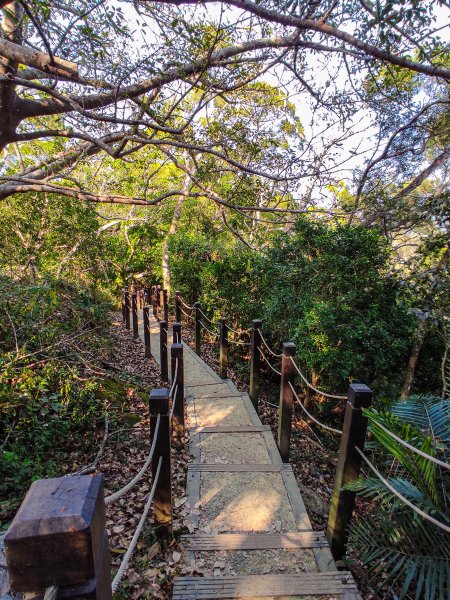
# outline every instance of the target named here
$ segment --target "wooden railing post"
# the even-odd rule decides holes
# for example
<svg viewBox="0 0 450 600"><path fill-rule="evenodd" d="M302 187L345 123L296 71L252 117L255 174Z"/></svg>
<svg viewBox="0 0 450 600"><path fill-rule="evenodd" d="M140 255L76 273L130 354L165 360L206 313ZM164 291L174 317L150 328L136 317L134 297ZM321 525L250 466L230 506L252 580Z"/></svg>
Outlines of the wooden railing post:
<svg viewBox="0 0 450 600"><path fill-rule="evenodd" d="M162 295L162 290L161 285L157 285L157 317L158 321L161 320L162 300L163 302Z"/></svg>
<svg viewBox="0 0 450 600"><path fill-rule="evenodd" d="M102 475L91 476L85 475L36 480L31 486L5 537L5 553L11 587L17 593L37 594L52 586L59 587L60 598L93 598L97 600L112 600L110 559L106 526L104 496Z"/></svg>
<svg viewBox="0 0 450 600"><path fill-rule="evenodd" d="M125 294L125 323L126 329L130 330L130 293L128 289L126 289Z"/></svg>
<svg viewBox="0 0 450 600"><path fill-rule="evenodd" d="M145 357L151 357L151 346L150 323L150 306L146 304L143 308L143 321L144 339Z"/></svg>
<svg viewBox="0 0 450 600"><path fill-rule="evenodd" d="M139 338L138 319L137 297L137 293L133 291L132 296L132 315L133 335L134 339L135 339Z"/></svg>
<svg viewBox="0 0 450 600"><path fill-rule="evenodd" d="M150 426L151 440L153 441L158 415L160 415L160 423L152 461L152 469L153 481L155 477L160 457L162 457L162 462L158 481L153 500L153 511L155 526L155 532L158 538L167 538L172 536L172 524L173 520L172 511L171 468L171 436L169 406L169 390L165 388L163 389L153 389L150 394L150 404L149 408L150 418Z"/></svg>
<svg viewBox="0 0 450 600"><path fill-rule="evenodd" d="M334 560L341 560L346 553L347 530L352 516L355 500L355 492L341 489L348 483L358 478L362 459L355 447L363 450L366 436L368 420L363 414L362 409L370 406L372 399L372 392L365 384L354 384L349 385L348 398L345 414L333 495L329 515L326 534Z"/></svg>
<svg viewBox="0 0 450 600"><path fill-rule="evenodd" d="M181 292L176 290L175 295L175 321L181 323L182 314L181 311Z"/></svg>
<svg viewBox="0 0 450 600"><path fill-rule="evenodd" d="M255 318L252 323L251 353L250 366L250 374L249 395L256 411L258 414L258 401L260 377L260 357L261 337L260 332L262 321Z"/></svg>
<svg viewBox="0 0 450 600"><path fill-rule="evenodd" d="M201 356L201 320L200 303L195 301L194 305L194 316L195 320L194 324L195 334L195 351L198 356Z"/></svg>
<svg viewBox="0 0 450 600"><path fill-rule="evenodd" d="M295 369L290 357L294 357L296 352L296 347L294 343L290 342L283 343L281 371L280 398L279 403L278 428L278 446L283 462L289 462L290 440L292 423L293 401L293 392L289 384L290 383L293 385L295 374Z"/></svg>
<svg viewBox="0 0 450 600"><path fill-rule="evenodd" d="M219 318L220 330L220 341L219 364L219 374L222 379L227 379L228 363L228 351L229 347L228 338L228 327L225 318Z"/></svg>
<svg viewBox="0 0 450 600"><path fill-rule="evenodd" d="M184 434L185 430L184 405L184 372L183 349L183 344L174 342L171 348L171 373L172 385L175 385L174 393L172 398L172 402L175 403L173 414L173 427L178 437L180 437ZM176 373L176 380L174 379Z"/></svg>
<svg viewBox="0 0 450 600"><path fill-rule="evenodd" d="M164 319L168 324L169 320L169 310L168 297L168 293L167 289L163 289L162 293L163 297L163 317Z"/></svg>
<svg viewBox="0 0 450 600"><path fill-rule="evenodd" d="M122 288L121 293L121 303L122 319L125 324L126 318L126 312L125 293L125 288Z"/></svg>
<svg viewBox="0 0 450 600"><path fill-rule="evenodd" d="M173 344L180 344L182 343L181 334L181 323L177 322L174 322L172 326L173 336Z"/></svg>
<svg viewBox="0 0 450 600"><path fill-rule="evenodd" d="M167 344L168 340L167 327L167 321L159 321L160 331L160 360L161 362L160 366L161 372L161 377L162 381L167 382L169 381L168 374L168 348Z"/></svg>
<svg viewBox="0 0 450 600"><path fill-rule="evenodd" d="M153 315L155 318L156 319L158 318L157 311L157 301L158 303L157 296L157 288L156 286L152 286L152 299Z"/></svg>

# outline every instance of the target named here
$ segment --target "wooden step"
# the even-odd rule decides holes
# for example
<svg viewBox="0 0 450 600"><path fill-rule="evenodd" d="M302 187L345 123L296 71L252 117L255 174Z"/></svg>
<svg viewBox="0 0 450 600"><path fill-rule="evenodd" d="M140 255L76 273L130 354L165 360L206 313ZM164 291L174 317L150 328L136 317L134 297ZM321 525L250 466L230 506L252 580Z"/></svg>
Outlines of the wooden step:
<svg viewBox="0 0 450 600"><path fill-rule="evenodd" d="M194 433L260 433L271 430L269 425L254 426L256 425L225 425L223 426L200 426L190 429Z"/></svg>
<svg viewBox="0 0 450 600"><path fill-rule="evenodd" d="M288 549L328 547L324 532L307 532L294 532L275 534L263 534L259 533L239 534L219 534L215 535L207 534L198 534L181 536L182 543L189 547L193 551L211 551L234 550Z"/></svg>
<svg viewBox="0 0 450 600"><path fill-rule="evenodd" d="M257 463L253 464L219 464L194 463L188 465L188 471L194 472L272 472L279 473L291 470L291 465L278 465Z"/></svg>
<svg viewBox="0 0 450 600"><path fill-rule="evenodd" d="M346 572L327 572L321 573L311 572L294 575L287 574L277 575L264 575L209 577L178 577L174 578L173 600L201 600L251 598L312 595L335 595L351 593L354 598L358 598L356 585L351 574Z"/></svg>

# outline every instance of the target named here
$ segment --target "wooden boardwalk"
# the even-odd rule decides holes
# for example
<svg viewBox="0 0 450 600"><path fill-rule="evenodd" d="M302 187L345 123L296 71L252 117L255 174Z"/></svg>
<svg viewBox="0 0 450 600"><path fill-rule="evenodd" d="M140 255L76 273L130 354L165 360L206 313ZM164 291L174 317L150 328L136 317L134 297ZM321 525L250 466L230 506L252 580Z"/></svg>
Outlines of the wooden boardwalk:
<svg viewBox="0 0 450 600"><path fill-rule="evenodd" d="M188 505L192 512L189 523L192 534L184 536L182 540L185 552L182 560L204 576L174 578L173 600L256 598L268 600L272 598L282 599L361 600L351 573L337 571L323 533L313 531L291 467L283 463L269 427L262 424L247 394L240 393L230 380L223 380L185 344L184 348L185 386L192 461L188 467L187 482ZM152 355L159 362L159 324L152 319L151 326ZM143 336L141 323L138 331Z"/></svg>

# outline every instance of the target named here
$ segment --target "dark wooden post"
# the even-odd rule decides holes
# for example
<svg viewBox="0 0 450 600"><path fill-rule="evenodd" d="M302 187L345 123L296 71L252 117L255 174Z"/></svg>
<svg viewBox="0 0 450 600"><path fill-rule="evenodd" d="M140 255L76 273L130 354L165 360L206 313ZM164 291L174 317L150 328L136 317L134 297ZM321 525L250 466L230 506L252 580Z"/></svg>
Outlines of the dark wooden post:
<svg viewBox="0 0 450 600"><path fill-rule="evenodd" d="M151 438L153 441L158 415L160 415L160 422L158 434L152 461L152 470L153 480L155 478L160 457L162 458L162 462L158 482L155 491L153 502L153 511L155 526L155 532L158 538L166 538L172 536L172 502L171 479L171 438L169 404L169 389L153 389L150 394L150 404L149 408L150 418L150 428Z"/></svg>
<svg viewBox="0 0 450 600"><path fill-rule="evenodd" d="M143 308L143 321L144 337L145 357L151 357L151 346L150 323L150 306L146 304Z"/></svg>
<svg viewBox="0 0 450 600"><path fill-rule="evenodd" d="M164 319L168 324L169 320L169 312L168 295L168 291L165 289L162 290L163 304L163 311Z"/></svg>
<svg viewBox="0 0 450 600"><path fill-rule="evenodd" d="M121 301L122 319L125 324L126 318L126 309L125 292L125 288L122 288L121 293Z"/></svg>
<svg viewBox="0 0 450 600"><path fill-rule="evenodd" d="M182 316L181 309L181 292L176 290L175 295L175 321L181 323L181 314Z"/></svg>
<svg viewBox="0 0 450 600"><path fill-rule="evenodd" d="M168 374L168 348L167 344L168 340L167 329L167 321L160 321L160 359L161 363L160 365L161 373L161 377L162 381L167 382L169 381Z"/></svg>
<svg viewBox="0 0 450 600"><path fill-rule="evenodd" d="M157 288L156 286L152 286L152 301L153 311L153 315L157 320Z"/></svg>
<svg viewBox="0 0 450 600"><path fill-rule="evenodd" d="M181 336L181 324L178 322L174 322L172 326L173 336L173 344L180 344L182 343Z"/></svg>
<svg viewBox="0 0 450 600"><path fill-rule="evenodd" d="M362 409L370 406L372 399L372 392L365 384L350 384L349 388L337 468L334 489L327 526L327 537L334 560L341 560L346 553L347 528L352 516L355 500L355 492L341 489L348 483L358 478L362 459L355 447L363 451L365 441L368 419L362 414Z"/></svg>
<svg viewBox="0 0 450 600"><path fill-rule="evenodd" d="M161 320L162 297L162 290L161 285L158 285L157 288L157 319L160 320Z"/></svg>
<svg viewBox="0 0 450 600"><path fill-rule="evenodd" d="M132 296L132 315L133 335L134 339L135 339L139 338L138 319L137 298L137 293L133 291Z"/></svg>
<svg viewBox="0 0 450 600"><path fill-rule="evenodd" d="M184 407L184 372L183 349L183 344L174 342L171 348L171 372L172 384L175 385L172 401L175 404L173 414L174 421L173 423L173 427L176 432L177 436L181 436L185 430ZM177 360L178 362L178 369L177 366Z"/></svg>
<svg viewBox="0 0 450 600"><path fill-rule="evenodd" d="M260 371L260 358L261 337L260 332L262 321L255 318L252 323L251 355L250 364L250 376L249 395L256 411L258 414L258 399L259 393Z"/></svg>
<svg viewBox="0 0 450 600"><path fill-rule="evenodd" d="M17 593L38 593L52 586L57 586L61 598L90 598L94 600L108 600L112 599L111 580L111 571L107 532L105 526L105 509L102 476L72 476L35 481L31 486L5 537L5 554L12 589Z"/></svg>
<svg viewBox="0 0 450 600"><path fill-rule="evenodd" d="M292 423L293 401L293 392L289 384L293 384L295 376L295 369L290 357L294 357L296 352L296 347L294 343L290 342L283 343L281 371L280 398L279 403L278 428L278 446L283 462L289 462L290 440Z"/></svg>
<svg viewBox="0 0 450 600"><path fill-rule="evenodd" d="M220 330L220 341L219 364L219 374L222 379L227 379L228 361L228 350L229 346L228 339L228 327L225 318L219 318Z"/></svg>
<svg viewBox="0 0 450 600"><path fill-rule="evenodd" d="M125 292L125 323L126 329L130 330L130 293L128 289Z"/></svg>
<svg viewBox="0 0 450 600"><path fill-rule="evenodd" d="M195 351L198 356L201 356L201 320L200 303L195 301L194 305L195 328Z"/></svg>

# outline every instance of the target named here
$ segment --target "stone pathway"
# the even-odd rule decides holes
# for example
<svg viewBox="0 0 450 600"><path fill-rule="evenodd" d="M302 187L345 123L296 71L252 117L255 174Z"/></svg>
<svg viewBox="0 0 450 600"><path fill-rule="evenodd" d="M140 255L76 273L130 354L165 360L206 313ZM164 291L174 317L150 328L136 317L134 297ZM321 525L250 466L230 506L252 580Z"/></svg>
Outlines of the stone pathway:
<svg viewBox="0 0 450 600"><path fill-rule="evenodd" d="M238 598L325 600L361 600L351 573L337 571L323 533L313 531L291 467L283 463L269 427L262 425L247 394L241 394L230 380L223 380L184 343L185 389L192 461L188 467L187 482L188 502L192 510L190 518L192 534L183 537L182 542L186 550L182 560L193 565L204 577L177 577L174 581L173 600L231 599ZM159 324L152 319L151 326L152 354L159 364ZM144 337L140 321L140 336Z"/></svg>

